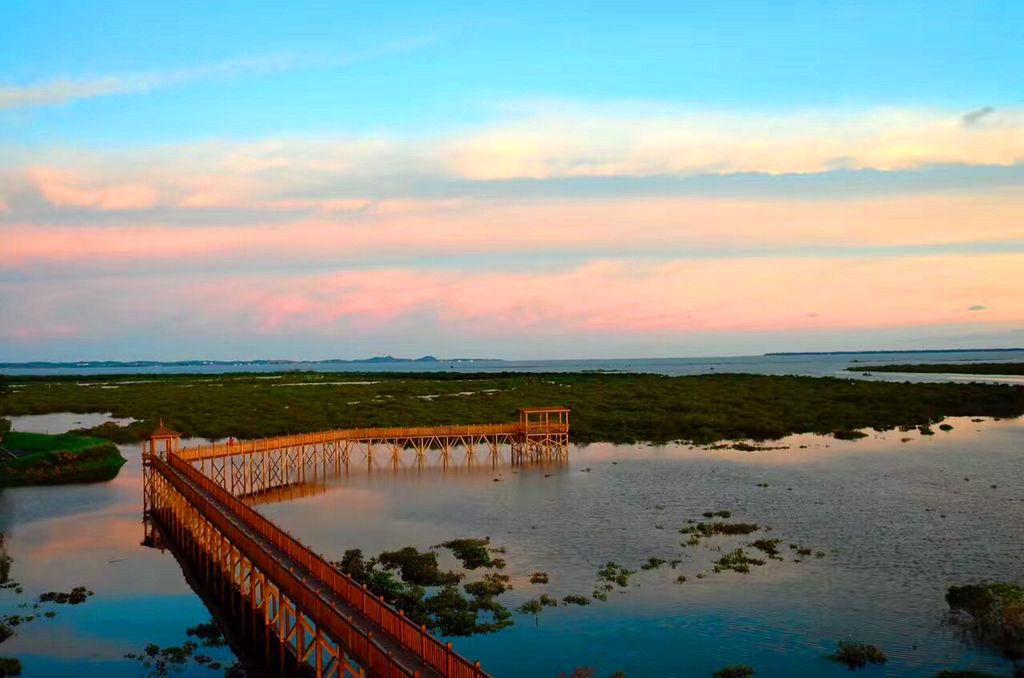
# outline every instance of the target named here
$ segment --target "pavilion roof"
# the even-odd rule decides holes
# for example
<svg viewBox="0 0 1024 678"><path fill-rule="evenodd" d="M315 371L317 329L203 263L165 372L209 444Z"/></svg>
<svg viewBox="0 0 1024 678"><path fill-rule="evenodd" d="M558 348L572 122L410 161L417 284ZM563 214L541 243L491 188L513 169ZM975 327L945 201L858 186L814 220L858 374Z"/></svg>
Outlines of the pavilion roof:
<svg viewBox="0 0 1024 678"><path fill-rule="evenodd" d="M149 438L168 438L181 437L181 433L178 432L166 427L161 417L158 428L151 432Z"/></svg>
<svg viewBox="0 0 1024 678"><path fill-rule="evenodd" d="M570 411L569 408L562 406L547 406L545 407L529 407L519 408L519 413L538 413L551 412Z"/></svg>

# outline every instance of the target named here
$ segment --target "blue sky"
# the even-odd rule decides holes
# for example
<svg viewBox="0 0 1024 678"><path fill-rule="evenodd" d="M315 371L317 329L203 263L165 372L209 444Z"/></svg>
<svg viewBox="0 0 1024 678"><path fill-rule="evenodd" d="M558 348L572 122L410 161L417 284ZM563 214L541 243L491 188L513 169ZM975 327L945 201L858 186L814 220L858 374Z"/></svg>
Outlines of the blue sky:
<svg viewBox="0 0 1024 678"><path fill-rule="evenodd" d="M1006 2L710 3L268 3L6 2L0 37L0 74L5 82L22 84L173 72L236 63L237 73L201 75L151 91L145 96L97 97L30 114L5 116L4 132L37 143L90 140L117 143L178 140L182 135L247 137L268 134L390 129L408 135L474 123L523 98L666 101L718 108L786 109L794 106L822 108L907 105L969 108L1020 104L1024 90L1010 85L1024 69L1019 29L1024 23L1024 5Z"/></svg>
<svg viewBox="0 0 1024 678"><path fill-rule="evenodd" d="M854 348L1016 344L1024 339L1024 302L1010 292L1023 279L1024 91L1023 3L1003 2L460 3L20 2L0 2L0 235L13 246L0 267L0 311L25 321L0 333L0 358L344 356L383 352L536 357L689 354L790 348ZM836 279L809 292L799 280L842 269L858 270L860 288ZM145 324L138 320L147 300L194 313L162 311ZM578 292L570 308L543 293L546 284ZM724 282L697 297L703 279Z"/></svg>

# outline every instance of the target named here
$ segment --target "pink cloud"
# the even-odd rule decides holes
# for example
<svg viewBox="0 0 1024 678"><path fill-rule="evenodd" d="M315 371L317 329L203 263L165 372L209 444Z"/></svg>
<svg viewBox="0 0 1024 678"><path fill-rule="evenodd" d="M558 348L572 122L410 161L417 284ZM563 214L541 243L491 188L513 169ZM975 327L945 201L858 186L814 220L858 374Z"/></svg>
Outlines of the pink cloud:
<svg viewBox="0 0 1024 678"><path fill-rule="evenodd" d="M1008 328L1024 323L1024 254L946 255L904 257L754 257L657 261L642 259L595 260L579 266L541 270L516 270L515 265L461 270L448 269L418 270L399 267L295 273L269 270L254 274L222 273L213 268L205 272L85 279L69 286L27 282L0 285L0 297L12 322L0 325L0 338L20 342L58 337L101 338L130 333L158 333L161 338L188 337L320 336L342 341L362 337L438 336L528 338L548 336L589 338L619 336L678 338L705 333L744 333L965 325ZM967 310L980 303L988 307L984 315Z"/></svg>
<svg viewBox="0 0 1024 678"><path fill-rule="evenodd" d="M5 249L0 269L48 261L116 266L126 261L171 266L182 258L216 261L227 256L234 262L267 263L317 261L362 255L500 253L610 249L624 253L652 248L662 252L698 248L750 248L808 246L908 246L1017 240L1024 237L1024 197L1014 193L993 191L983 195L899 196L856 201L834 200L741 200L698 198L642 198L614 200L566 200L516 204L460 201L400 201L373 205L348 201L334 206L354 210L333 218L305 218L283 223L253 223L242 226L172 226L157 224L130 226L57 226L27 224L4 226Z"/></svg>
<svg viewBox="0 0 1024 678"><path fill-rule="evenodd" d="M388 332L392 325L420 315L432 319L428 322L469 334L561 332L574 333L672 333L773 331L815 328L868 328L972 322L967 309L980 298L991 307L986 322L1024 322L1024 301L1011 291L1024 286L1024 255L944 256L876 259L850 258L753 258L683 261L654 264L643 261L595 261L572 269L543 272L508 272L420 271L393 269L293 276L271 282L247 275L189 289L189 304L205 309L211 317L228 318L258 332L344 332L343 328Z"/></svg>

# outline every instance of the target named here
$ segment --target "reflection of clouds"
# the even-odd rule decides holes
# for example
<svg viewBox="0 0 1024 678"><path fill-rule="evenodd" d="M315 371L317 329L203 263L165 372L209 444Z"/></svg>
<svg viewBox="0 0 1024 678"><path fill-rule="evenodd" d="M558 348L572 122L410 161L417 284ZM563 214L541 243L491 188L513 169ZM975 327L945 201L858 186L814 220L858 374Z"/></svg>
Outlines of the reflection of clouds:
<svg viewBox="0 0 1024 678"><path fill-rule="evenodd" d="M180 573L180 568L170 554L142 547L143 529L140 511L125 512L99 511L15 525L12 533L11 550L15 560L13 577L25 585L27 591L50 590L85 585L97 592L120 595L139 593L170 594L189 590Z"/></svg>

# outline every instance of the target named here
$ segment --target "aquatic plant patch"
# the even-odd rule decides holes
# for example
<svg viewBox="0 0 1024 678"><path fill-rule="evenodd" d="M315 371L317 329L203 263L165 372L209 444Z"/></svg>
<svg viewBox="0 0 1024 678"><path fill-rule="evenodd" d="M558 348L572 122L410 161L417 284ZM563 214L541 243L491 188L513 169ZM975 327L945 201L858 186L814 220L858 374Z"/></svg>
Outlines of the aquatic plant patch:
<svg viewBox="0 0 1024 678"><path fill-rule="evenodd" d="M38 599L40 603L52 602L58 604L62 604L77 605L83 603L95 593L83 586L74 587L71 592L48 592L41 594Z"/></svg>
<svg viewBox="0 0 1024 678"><path fill-rule="evenodd" d="M597 576L599 580L606 582L607 591L613 588L612 584L616 584L620 587L624 588L628 586L629 577L636 572L626 568L612 561L609 561L598 571Z"/></svg>
<svg viewBox="0 0 1024 678"><path fill-rule="evenodd" d="M749 573L752 566L762 566L766 564L765 560L751 557L742 549L737 549L717 559L713 568L715 573L719 573L723 571L730 570L740 573Z"/></svg>
<svg viewBox="0 0 1024 678"><path fill-rule="evenodd" d="M423 553L411 546L383 553L375 558L365 559L360 549L349 549L334 566L368 588L372 592L392 602L411 619L445 635L460 636L494 632L512 624L511 613L495 599L511 587L509 576L498 573L488 573L480 580L465 584L466 597L458 585L465 576L461 573L443 571L437 567L436 554L431 551ZM454 544L453 552L457 550L471 563L480 568L480 548L487 555L486 540L453 540L444 544ZM438 589L432 594L427 587Z"/></svg>
<svg viewBox="0 0 1024 678"><path fill-rule="evenodd" d="M719 521L708 523L701 522L694 525L688 526L680 529L679 532L685 535L691 535L699 539L722 535L730 536L743 535L747 535L757 531L760 529L758 524L750 523L728 523Z"/></svg>

